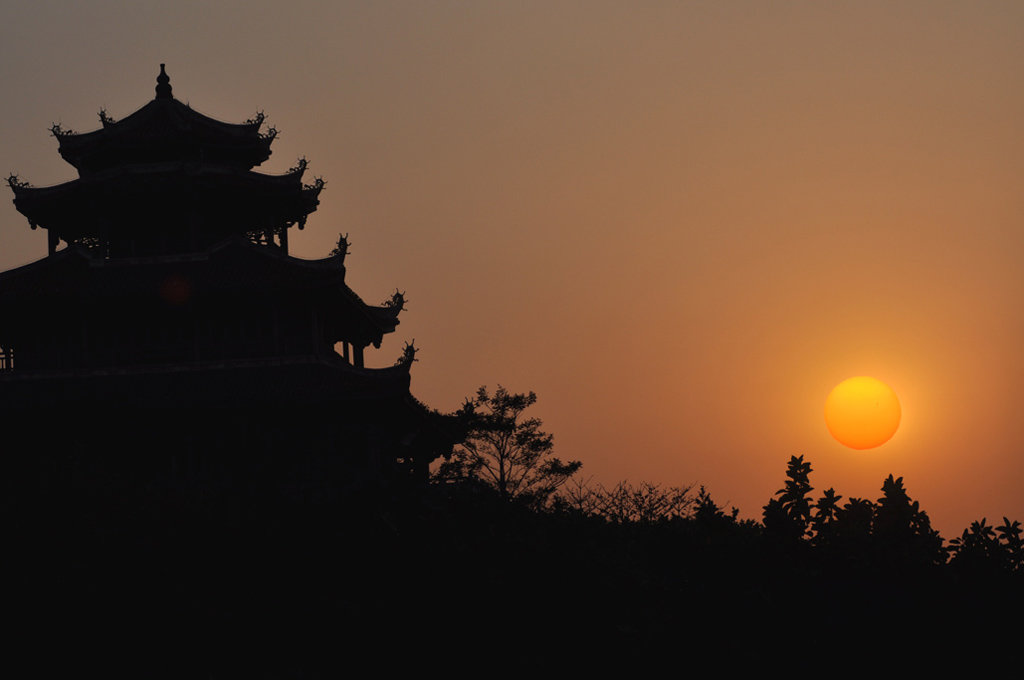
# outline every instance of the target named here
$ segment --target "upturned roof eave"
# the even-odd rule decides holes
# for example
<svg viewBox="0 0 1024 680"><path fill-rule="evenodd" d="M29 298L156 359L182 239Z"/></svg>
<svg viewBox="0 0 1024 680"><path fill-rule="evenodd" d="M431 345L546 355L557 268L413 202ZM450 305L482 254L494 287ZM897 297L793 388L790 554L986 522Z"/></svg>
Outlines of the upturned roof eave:
<svg viewBox="0 0 1024 680"><path fill-rule="evenodd" d="M94 211L96 203L84 193L99 190L106 194L122 192L131 197L136 196L138 190L133 184L133 180L147 181L149 177L173 175L177 180L192 184L191 188L243 194L239 199L250 205L252 196L259 196L267 200L293 202L289 208L278 211L285 221L300 223L317 209L323 184L304 185L301 181L303 170L298 168L282 175L270 175L243 169L196 165L178 162L112 169L87 178L81 178L45 187L12 184L15 208L27 218L32 227L55 228L59 231L67 231L66 225L54 224L60 214L71 215L76 223L83 224L83 217Z"/></svg>
<svg viewBox="0 0 1024 680"><path fill-rule="evenodd" d="M358 294L345 284L340 293L359 309L366 323L378 331L372 341L375 345L379 343L383 336L394 332L400 323L398 316L402 310L400 306L380 305L371 305L362 300Z"/></svg>
<svg viewBox="0 0 1024 680"><path fill-rule="evenodd" d="M240 236L232 236L208 251L184 255L130 258L103 258L78 245L64 248L49 256L15 269L0 273L0 303L8 304L16 300L23 303L39 297L62 297L111 299L145 297L151 299L158 289L160 281L172 274L188 276L198 287L195 292L217 293L251 288L251 271L262 272L266 269L257 260L269 259L293 271L292 275L275 277L275 282L259 288L258 292L287 291L311 292L315 290L338 291L344 287L345 267L331 260L309 261L289 257L272 248L257 245ZM80 261L81 272L90 271L88 280L69 276L69 268L75 267L74 260ZM26 284L38 278L51 281L52 285L43 287Z"/></svg>
<svg viewBox="0 0 1024 680"><path fill-rule="evenodd" d="M104 124L101 128L84 133L55 131L62 158L77 169L89 165L88 159L104 152L112 152L125 148L138 148L140 138L146 141L160 139L161 135L144 134L146 129L163 128L162 137L191 136L225 147L235 147L249 168L258 165L270 158L270 146L274 135L261 135L262 116L243 123L231 123L210 117L173 98L153 100L122 119Z"/></svg>
<svg viewBox="0 0 1024 680"><path fill-rule="evenodd" d="M332 295L336 295L343 306L357 310L360 316L372 331L367 334L373 338L370 342L379 343L383 336L394 332L400 323L398 317L402 310L401 306L367 304L345 281L345 268L343 259L336 256L309 260L295 257L278 250L268 249L243 239L233 237L214 248L219 249L227 248L236 243L240 246L259 252L261 256L281 259L288 262L293 266L299 266L313 269L339 271L341 275L335 286L330 287Z"/></svg>

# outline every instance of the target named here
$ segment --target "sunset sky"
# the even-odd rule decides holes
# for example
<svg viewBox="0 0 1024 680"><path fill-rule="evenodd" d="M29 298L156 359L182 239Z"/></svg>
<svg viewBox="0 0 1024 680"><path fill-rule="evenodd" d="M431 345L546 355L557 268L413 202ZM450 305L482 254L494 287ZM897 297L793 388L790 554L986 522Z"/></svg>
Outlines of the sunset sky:
<svg viewBox="0 0 1024 680"><path fill-rule="evenodd" d="M0 170L41 186L75 178L47 129L54 122L81 132L98 128L100 108L119 120L152 99L160 63L166 63L175 97L207 115L238 123L262 109L280 132L263 172L282 173L303 155L328 184L304 232L291 232L293 255L325 257L341 232L349 233L348 284L368 302L381 303L398 287L410 301L399 328L366 363L390 366L410 339L422 350L413 371L413 394L432 407L452 412L482 384L538 393L536 413L554 435L558 457L581 460L593 483L705 484L715 499L754 519L780 486L791 454L811 460L814 489L876 500L887 474L899 475L947 540L977 519L1024 518L1024 2L357 2L15 2L0 0ZM836 383L859 374L881 379L900 396L904 419L893 440L872 451L849 450L832 439L822 418L825 398ZM0 204L0 270L45 256L46 231L31 231L8 195Z"/></svg>

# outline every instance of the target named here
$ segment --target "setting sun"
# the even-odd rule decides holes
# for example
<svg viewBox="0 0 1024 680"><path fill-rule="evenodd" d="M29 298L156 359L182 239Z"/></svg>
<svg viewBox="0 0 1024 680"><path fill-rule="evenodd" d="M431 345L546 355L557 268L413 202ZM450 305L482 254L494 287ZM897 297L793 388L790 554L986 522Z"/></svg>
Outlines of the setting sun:
<svg viewBox="0 0 1024 680"><path fill-rule="evenodd" d="M900 423L901 409L897 396L889 386L874 378L861 376L848 379L836 386L827 397L824 412L827 427L834 438L847 447L862 450L877 447L889 440L895 433Z"/></svg>

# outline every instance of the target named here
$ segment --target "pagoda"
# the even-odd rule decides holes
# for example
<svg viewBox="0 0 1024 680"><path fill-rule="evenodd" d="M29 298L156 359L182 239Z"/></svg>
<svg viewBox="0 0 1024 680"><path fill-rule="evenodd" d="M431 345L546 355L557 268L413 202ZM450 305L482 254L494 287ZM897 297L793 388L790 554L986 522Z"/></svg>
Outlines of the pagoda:
<svg viewBox="0 0 1024 680"><path fill-rule="evenodd" d="M366 368L363 353L396 329L405 301L399 292L379 307L365 303L346 284L347 239L324 260L303 260L289 255L288 234L292 227L303 228L325 185L321 179L305 182L305 159L280 176L252 170L268 159L277 129L265 126L263 113L236 125L203 115L175 98L162 64L153 101L119 121L100 111L101 129L82 134L53 125L61 156L78 171L78 179L49 187L33 187L13 174L8 178L17 210L49 235L47 257L0 275L0 404L8 429L21 432L31 449L50 452L69 466L96 464L158 478L225 476L256 470L284 479L305 465L307 478L326 468L351 476L397 473L425 479L429 463L453 447L451 420L425 407L410 394L410 369L416 350L409 344L393 367Z"/></svg>

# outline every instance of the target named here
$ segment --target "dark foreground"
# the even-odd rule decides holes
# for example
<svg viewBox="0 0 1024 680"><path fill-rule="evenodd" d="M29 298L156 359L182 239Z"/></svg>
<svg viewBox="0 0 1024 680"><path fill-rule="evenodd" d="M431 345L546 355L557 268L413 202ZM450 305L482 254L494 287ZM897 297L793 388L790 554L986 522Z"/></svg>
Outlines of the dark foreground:
<svg viewBox="0 0 1024 680"><path fill-rule="evenodd" d="M1021 573L985 563L934 564L867 542L855 550L817 548L773 534L756 522L740 522L706 502L689 517L645 523L614 523L572 512L536 512L502 502L485 489L470 485L418 486L407 483L363 483L332 491L325 486L282 487L271 482L217 487L195 483L148 485L108 479L72 480L44 484L8 484L9 512L5 526L10 661L28 664L40 676L75 669L138 677L312 677L436 670L459 675L516 672L543 675L616 669L708 675L736 667L825 673L851 667L912 671L943 667L1019 666L1020 615L1024 602Z"/></svg>

